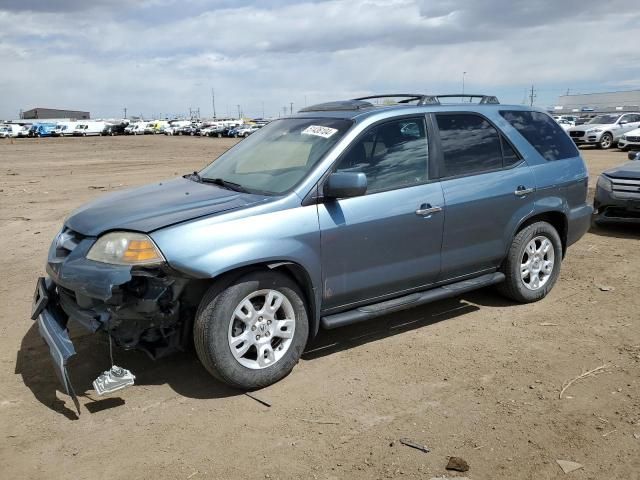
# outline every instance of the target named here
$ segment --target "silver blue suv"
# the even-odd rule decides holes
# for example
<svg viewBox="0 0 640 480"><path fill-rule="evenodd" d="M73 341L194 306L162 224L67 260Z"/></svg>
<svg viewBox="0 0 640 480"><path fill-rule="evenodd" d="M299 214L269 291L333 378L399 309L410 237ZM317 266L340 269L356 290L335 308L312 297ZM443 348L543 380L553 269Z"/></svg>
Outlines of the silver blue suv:
<svg viewBox="0 0 640 480"><path fill-rule="evenodd" d="M557 280L566 250L588 230L593 209L586 203L588 172L573 141L548 114L520 106L501 106L494 96L466 96L463 103L448 103L450 96L408 95L377 96L316 105L269 124L233 147L204 169L185 176L104 196L72 213L50 247L45 276L38 281L32 315L48 345L66 390L75 398L65 363L75 352L66 327L70 321L105 335L119 347L142 349L154 358L185 348L193 341L198 356L211 375L239 389L259 388L280 380L292 370L310 339L322 328L331 329L492 285L516 302L534 302L546 296ZM93 382L100 394L133 382L133 374L116 366ZM373 103L394 98L394 105L377 106Z"/></svg>

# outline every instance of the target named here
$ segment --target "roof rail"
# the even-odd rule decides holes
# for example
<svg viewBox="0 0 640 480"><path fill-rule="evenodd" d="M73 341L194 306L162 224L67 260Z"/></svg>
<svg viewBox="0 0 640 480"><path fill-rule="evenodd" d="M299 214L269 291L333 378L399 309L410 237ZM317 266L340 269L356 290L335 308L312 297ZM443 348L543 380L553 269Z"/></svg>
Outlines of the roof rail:
<svg viewBox="0 0 640 480"><path fill-rule="evenodd" d="M480 98L479 104L500 104L496 96L480 94L466 94L453 94L433 95L437 99L440 104L439 99L444 98L469 98L470 100L473 98Z"/></svg>
<svg viewBox="0 0 640 480"><path fill-rule="evenodd" d="M355 101L361 101L373 99L388 98L405 98L396 103L408 103L413 101L417 101L417 105L438 104L439 102L436 97L431 95L419 94L383 94L379 95L374 95L356 98Z"/></svg>
<svg viewBox="0 0 640 480"><path fill-rule="evenodd" d="M396 103L404 104L415 101L417 101L416 105L437 105L441 104L440 99L451 98L469 98L470 100L473 98L479 98L479 104L499 104L497 97L492 95L476 94L466 94L447 94L437 95L415 94L388 94L374 95L356 98L354 101L361 101L384 98L404 98Z"/></svg>

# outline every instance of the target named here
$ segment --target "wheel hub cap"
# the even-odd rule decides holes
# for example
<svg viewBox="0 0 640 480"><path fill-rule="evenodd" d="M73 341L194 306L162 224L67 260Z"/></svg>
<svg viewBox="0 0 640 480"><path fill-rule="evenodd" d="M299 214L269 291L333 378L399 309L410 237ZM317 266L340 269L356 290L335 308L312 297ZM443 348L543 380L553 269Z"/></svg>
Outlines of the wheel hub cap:
<svg viewBox="0 0 640 480"><path fill-rule="evenodd" d="M521 279L526 288L533 290L537 290L543 287L548 281L553 271L555 259L555 252L552 242L545 236L537 236L528 243L524 250L521 262Z"/></svg>
<svg viewBox="0 0 640 480"><path fill-rule="evenodd" d="M240 364L251 369L261 369L266 368L274 364L282 358L288 350L292 342L295 330L295 313L291 302L280 291L269 289L253 292L240 301L233 313L229 326L228 339L230 349L233 355Z"/></svg>

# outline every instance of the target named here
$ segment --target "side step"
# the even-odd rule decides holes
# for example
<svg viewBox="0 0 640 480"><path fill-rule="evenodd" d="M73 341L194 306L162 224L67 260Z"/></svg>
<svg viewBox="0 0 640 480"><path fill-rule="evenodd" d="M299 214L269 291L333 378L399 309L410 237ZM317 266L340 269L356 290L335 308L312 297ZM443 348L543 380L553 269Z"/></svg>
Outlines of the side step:
<svg viewBox="0 0 640 480"><path fill-rule="evenodd" d="M374 304L359 307L355 309L327 316L321 318L321 326L326 329L332 329L372 319L384 315L416 306L455 296L480 288L499 283L505 280L505 275L500 272L494 272L470 279L446 285L421 292L414 293L394 299Z"/></svg>

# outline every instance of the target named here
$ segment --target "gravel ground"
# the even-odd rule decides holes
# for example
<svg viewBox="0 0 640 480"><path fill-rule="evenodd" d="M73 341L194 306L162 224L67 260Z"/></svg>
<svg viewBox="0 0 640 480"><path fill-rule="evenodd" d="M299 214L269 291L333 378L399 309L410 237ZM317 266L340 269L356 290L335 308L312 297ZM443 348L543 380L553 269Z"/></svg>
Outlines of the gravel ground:
<svg viewBox="0 0 640 480"><path fill-rule="evenodd" d="M29 315L35 279L43 273L48 246L68 212L104 192L163 179L198 169L234 143L227 139L146 136L139 137L0 140L0 241L6 251L1 260L0 307L0 462L5 478L108 478L112 479L287 478L429 478L456 474L445 470L449 456L462 457L471 469L462 475L472 479L553 479L565 477L556 460L579 462L584 467L565 476L576 479L640 479L640 264L640 228L595 228L568 251L557 286L545 300L532 305L514 305L488 289L390 316L371 323L321 334L289 378L254 394L272 406L268 407L214 381L191 352L152 362L142 354L115 350L116 361L137 374L137 385L106 399L95 398L90 381L108 365L108 347L102 340L78 331L71 332L78 354L71 362L71 374L83 408L78 419L69 398L60 392L47 352ZM625 153L584 149L593 187L598 173L627 159ZM605 368L571 385L559 400L562 383L602 364ZM431 448L430 454L406 446L397 440L405 437Z"/></svg>

